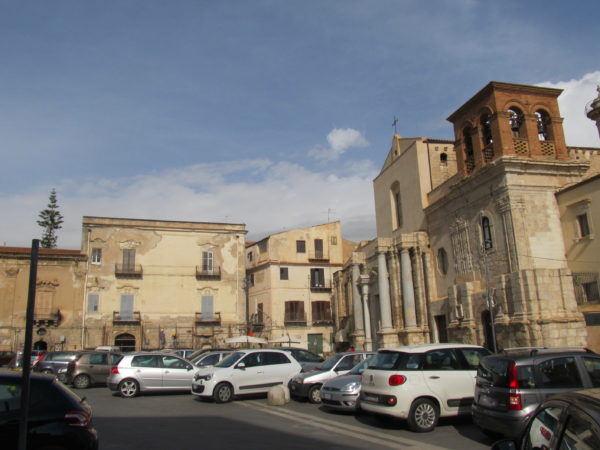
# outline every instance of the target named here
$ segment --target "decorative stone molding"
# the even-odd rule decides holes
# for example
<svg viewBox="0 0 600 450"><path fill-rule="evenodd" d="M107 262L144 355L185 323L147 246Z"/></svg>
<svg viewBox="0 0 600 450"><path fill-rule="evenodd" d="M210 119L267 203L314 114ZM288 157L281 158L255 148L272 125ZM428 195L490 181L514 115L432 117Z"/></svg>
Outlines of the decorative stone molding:
<svg viewBox="0 0 600 450"><path fill-rule="evenodd" d="M52 281L46 280L41 280L36 283L37 288L45 289L52 289L52 290L59 286L59 282L56 279Z"/></svg>
<svg viewBox="0 0 600 450"><path fill-rule="evenodd" d="M5 269L5 273L7 277L16 277L18 274L20 270L19 268L15 267L9 267Z"/></svg>
<svg viewBox="0 0 600 450"><path fill-rule="evenodd" d="M141 246L143 244L141 243L142 242L129 240L129 241L120 242L119 244L119 248L122 249L134 249Z"/></svg>

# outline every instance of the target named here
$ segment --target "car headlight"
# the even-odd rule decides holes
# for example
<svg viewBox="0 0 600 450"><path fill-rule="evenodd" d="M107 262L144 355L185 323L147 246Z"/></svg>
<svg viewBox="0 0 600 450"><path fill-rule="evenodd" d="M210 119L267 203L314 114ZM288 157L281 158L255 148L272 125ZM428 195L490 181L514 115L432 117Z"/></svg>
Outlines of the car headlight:
<svg viewBox="0 0 600 450"><path fill-rule="evenodd" d="M301 377L297 376L293 378L292 381L299 384L303 384L304 379Z"/></svg>
<svg viewBox="0 0 600 450"><path fill-rule="evenodd" d="M201 380L205 380L207 381L211 379L213 375L212 373L206 374L200 374L196 373L194 376L194 380L196 381Z"/></svg>
<svg viewBox="0 0 600 450"><path fill-rule="evenodd" d="M361 384L358 380L357 382L353 382L348 384L341 389L341 391L348 392L359 390L361 386Z"/></svg>

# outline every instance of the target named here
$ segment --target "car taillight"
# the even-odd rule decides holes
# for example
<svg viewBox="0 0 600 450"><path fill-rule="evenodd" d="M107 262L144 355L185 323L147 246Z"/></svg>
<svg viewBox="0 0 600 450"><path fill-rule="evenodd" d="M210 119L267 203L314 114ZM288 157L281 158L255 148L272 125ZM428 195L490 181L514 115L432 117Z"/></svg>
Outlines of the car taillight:
<svg viewBox="0 0 600 450"><path fill-rule="evenodd" d="M119 374L118 366L113 366L110 373L113 374Z"/></svg>
<svg viewBox="0 0 600 450"><path fill-rule="evenodd" d="M87 428L91 428L92 424L92 419L90 415L84 411L70 411L65 414L64 418L67 422L69 426Z"/></svg>
<svg viewBox="0 0 600 450"><path fill-rule="evenodd" d="M38 363L42 362L42 361L45 357L47 354L48 353L44 353L40 355L39 354L37 361Z"/></svg>
<svg viewBox="0 0 600 450"><path fill-rule="evenodd" d="M405 376L401 375L391 375L389 378L389 385L392 386L397 386L401 385L405 383L407 379Z"/></svg>
<svg viewBox="0 0 600 450"><path fill-rule="evenodd" d="M517 373L517 368L515 362L511 361L509 364L507 372L508 372L509 398L508 406L509 410L522 410L521 398L521 394L519 392L519 387Z"/></svg>

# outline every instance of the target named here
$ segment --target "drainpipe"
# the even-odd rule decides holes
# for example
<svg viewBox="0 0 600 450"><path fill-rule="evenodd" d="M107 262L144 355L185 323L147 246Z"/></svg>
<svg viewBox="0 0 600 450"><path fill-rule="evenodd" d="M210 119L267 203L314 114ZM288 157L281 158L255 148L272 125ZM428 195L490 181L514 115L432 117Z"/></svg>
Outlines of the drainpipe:
<svg viewBox="0 0 600 450"><path fill-rule="evenodd" d="M87 236L86 253L87 257L86 264L86 271L84 281L84 298L82 304L82 313L81 350L85 349L85 336L87 305L87 298L88 280L90 264L89 247L90 244L91 228L87 228Z"/></svg>

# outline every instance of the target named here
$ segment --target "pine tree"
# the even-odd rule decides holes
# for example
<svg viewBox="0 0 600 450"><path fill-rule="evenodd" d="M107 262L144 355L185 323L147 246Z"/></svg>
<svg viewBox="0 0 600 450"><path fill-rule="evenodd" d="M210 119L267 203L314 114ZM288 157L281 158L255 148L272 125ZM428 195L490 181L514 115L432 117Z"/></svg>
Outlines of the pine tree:
<svg viewBox="0 0 600 450"><path fill-rule="evenodd" d="M63 223L63 217L58 208L56 193L55 189L52 189L49 198L49 202L46 209L42 210L39 214L40 220L37 221L38 225L44 228L43 235L41 241L41 246L44 248L56 248L57 240L56 230L62 228L61 224Z"/></svg>

